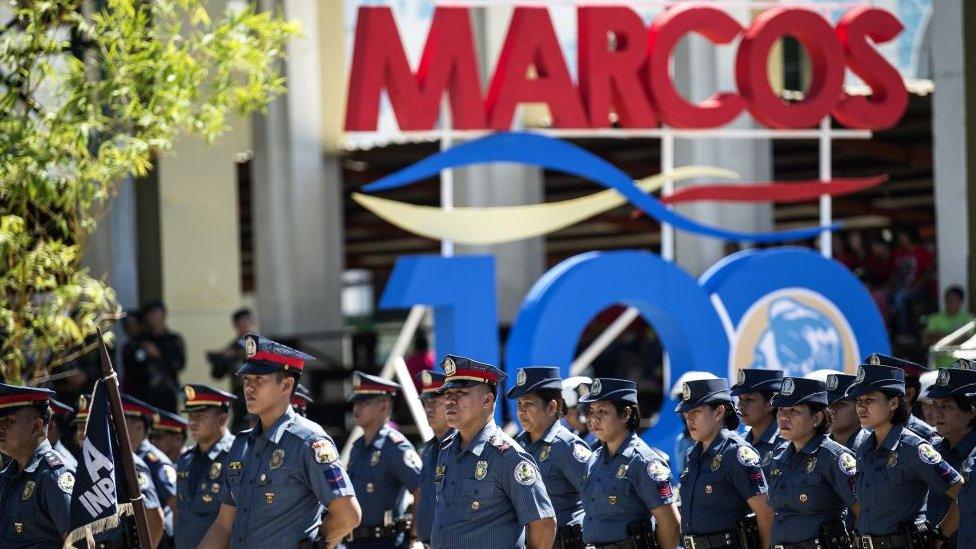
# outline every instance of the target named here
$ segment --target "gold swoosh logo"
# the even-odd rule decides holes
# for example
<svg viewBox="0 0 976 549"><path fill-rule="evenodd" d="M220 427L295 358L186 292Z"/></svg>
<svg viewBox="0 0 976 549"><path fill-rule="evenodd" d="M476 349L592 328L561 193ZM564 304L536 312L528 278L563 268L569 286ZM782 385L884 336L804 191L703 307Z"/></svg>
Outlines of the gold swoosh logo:
<svg viewBox="0 0 976 549"><path fill-rule="evenodd" d="M438 207L416 205L357 193L351 194L354 201L386 221L409 232L436 240L448 240L462 244L497 244L541 236L570 226L627 203L626 199L614 189L608 189L584 197L551 203L501 207L461 207L446 211ZM740 174L730 170L705 166L687 166L673 170L668 177L660 174L634 182L645 193L652 193L660 189L668 179L675 181L699 177L738 179Z"/></svg>

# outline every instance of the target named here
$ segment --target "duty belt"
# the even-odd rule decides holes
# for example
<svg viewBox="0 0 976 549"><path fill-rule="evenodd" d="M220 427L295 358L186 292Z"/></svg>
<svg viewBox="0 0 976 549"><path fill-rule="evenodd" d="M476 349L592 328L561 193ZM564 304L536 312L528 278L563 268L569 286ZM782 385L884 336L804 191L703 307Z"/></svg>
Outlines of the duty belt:
<svg viewBox="0 0 976 549"><path fill-rule="evenodd" d="M777 544L773 545L773 549L823 549L829 546L821 543L819 539L813 539L800 542L783 544Z"/></svg>
<svg viewBox="0 0 976 549"><path fill-rule="evenodd" d="M910 539L906 536L902 534L890 534L886 535L859 535L854 538L856 547L860 549L909 549L912 547Z"/></svg>
<svg viewBox="0 0 976 549"><path fill-rule="evenodd" d="M738 531L734 529L728 531L705 535L686 535L682 536L682 542L685 549L702 549L725 548L734 546L738 544Z"/></svg>
<svg viewBox="0 0 976 549"><path fill-rule="evenodd" d="M391 533L388 527L379 525L375 526L360 526L353 529L351 533L346 536L346 541L350 541L364 539L373 539L391 537L395 537L398 533Z"/></svg>

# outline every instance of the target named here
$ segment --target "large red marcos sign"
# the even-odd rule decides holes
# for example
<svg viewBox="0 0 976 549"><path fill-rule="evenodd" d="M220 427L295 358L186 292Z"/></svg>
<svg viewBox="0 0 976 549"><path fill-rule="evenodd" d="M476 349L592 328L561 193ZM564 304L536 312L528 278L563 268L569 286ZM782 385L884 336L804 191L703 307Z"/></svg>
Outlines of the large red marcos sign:
<svg viewBox="0 0 976 549"><path fill-rule="evenodd" d="M484 96L468 9L460 7L436 7L418 71L411 71L390 7L359 7L345 125L347 131L376 131L381 92L386 89L401 131L432 131L438 119L441 97L446 93L450 102L452 128L466 130L509 130L518 103L546 103L555 128L608 128L612 110L623 128L651 128L663 124L677 128L718 128L730 122L744 110L769 128L805 128L817 125L828 113L849 128L882 129L896 124L907 106L907 92L898 71L878 53L873 45L893 40L904 28L895 16L882 9L863 6L846 11L835 27L814 11L796 7L775 7L760 14L745 28L733 17L712 5L683 5L665 10L647 29L636 12L626 7L578 7L578 84L571 80L547 8L516 7L495 69ZM689 102L676 90L668 67L674 47L685 34L699 33L715 44L727 44L741 37L735 59L736 91L720 91L701 103ZM809 54L812 71L810 86L802 101L789 103L779 97L767 78L767 60L775 41L786 35L797 38ZM871 88L871 96L848 96L842 88L847 67ZM526 76L534 66L536 77Z"/></svg>

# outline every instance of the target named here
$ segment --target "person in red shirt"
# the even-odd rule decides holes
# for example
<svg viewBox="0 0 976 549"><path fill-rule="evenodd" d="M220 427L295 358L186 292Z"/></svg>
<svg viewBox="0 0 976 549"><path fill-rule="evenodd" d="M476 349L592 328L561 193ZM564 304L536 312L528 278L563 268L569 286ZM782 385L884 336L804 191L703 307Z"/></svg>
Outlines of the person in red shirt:
<svg viewBox="0 0 976 549"><path fill-rule="evenodd" d="M896 328L899 335L916 333L918 328L914 325L921 307L931 299L934 279L934 258L930 251L918 242L917 231L913 228L904 228L899 230L896 237L897 247L893 256L892 287L896 312Z"/></svg>
<svg viewBox="0 0 976 549"><path fill-rule="evenodd" d="M419 394L422 388L419 383L417 374L424 370L432 370L434 366L434 353L430 349L429 342L425 334L420 333L415 338L413 351L410 355L406 357L406 365L412 379Z"/></svg>

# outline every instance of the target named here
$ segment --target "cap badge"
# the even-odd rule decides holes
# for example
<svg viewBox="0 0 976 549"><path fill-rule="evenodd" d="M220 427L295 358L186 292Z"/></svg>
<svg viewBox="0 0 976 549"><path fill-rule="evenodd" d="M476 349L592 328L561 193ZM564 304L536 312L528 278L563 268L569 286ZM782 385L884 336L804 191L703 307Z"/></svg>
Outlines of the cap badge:
<svg viewBox="0 0 976 549"><path fill-rule="evenodd" d="M740 384L744 384L745 382L746 376L745 371L740 369L737 373L737 383Z"/></svg>
<svg viewBox="0 0 976 549"><path fill-rule="evenodd" d="M89 405L87 397L84 395L80 395L78 401L78 412L84 412L88 410Z"/></svg>
<svg viewBox="0 0 976 549"><path fill-rule="evenodd" d="M950 372L946 369L941 369L938 374L937 384L941 386L945 386L949 384Z"/></svg>
<svg viewBox="0 0 976 549"><path fill-rule="evenodd" d="M584 383L580 383L582 384L578 385L576 391L580 397L586 396L590 394L591 390L590 386Z"/></svg>
<svg viewBox="0 0 976 549"><path fill-rule="evenodd" d="M455 361L449 357L444 359L444 369L447 376L454 376L456 372L456 366Z"/></svg>
<svg viewBox="0 0 976 549"><path fill-rule="evenodd" d="M826 383L827 389L832 391L837 389L839 384L838 378L836 374L830 374L827 378Z"/></svg>
<svg viewBox="0 0 976 549"><path fill-rule="evenodd" d="M189 385L185 385L184 388L184 393L188 401L194 400L196 395L193 387Z"/></svg>
<svg viewBox="0 0 976 549"><path fill-rule="evenodd" d="M873 353L874 354L869 355L868 359L867 360L868 364L875 365L881 365L881 361L879 356L878 355Z"/></svg>
<svg viewBox="0 0 976 549"><path fill-rule="evenodd" d="M245 338L245 350L246 358L251 358L257 354L257 349L258 345L255 337L251 336Z"/></svg>
<svg viewBox="0 0 976 549"><path fill-rule="evenodd" d="M593 382L590 388L590 394L595 395L599 395L602 389L602 385L601 380L597 379L593 381Z"/></svg>
<svg viewBox="0 0 976 549"><path fill-rule="evenodd" d="M856 378L856 383L860 383L864 381L866 375L866 371L863 367L859 367L858 370Z"/></svg>
<svg viewBox="0 0 976 549"><path fill-rule="evenodd" d="M432 383L432 377L429 371L427 370L423 370L421 374L422 384L425 386L430 386Z"/></svg>
<svg viewBox="0 0 976 549"><path fill-rule="evenodd" d="M692 393L690 386L686 383L684 383L682 389L682 400L687 401L691 399Z"/></svg>
<svg viewBox="0 0 976 549"><path fill-rule="evenodd" d="M517 386L524 386L527 380L527 375L524 369L519 369L517 375L516 382Z"/></svg>
<svg viewBox="0 0 976 549"><path fill-rule="evenodd" d="M784 396L788 396L792 395L795 389L795 381L791 378L786 378L783 382L780 394Z"/></svg>

